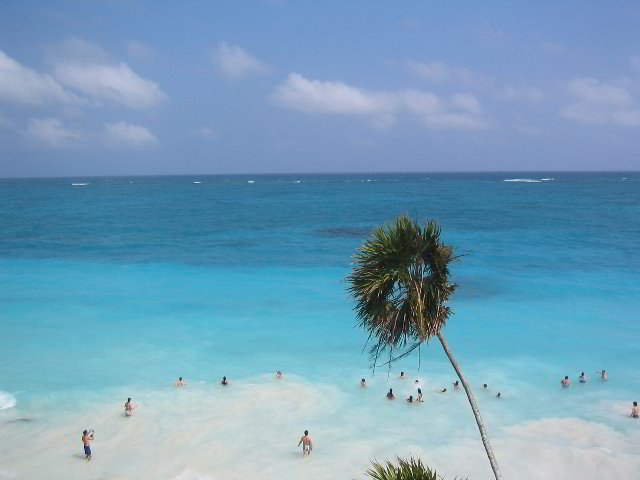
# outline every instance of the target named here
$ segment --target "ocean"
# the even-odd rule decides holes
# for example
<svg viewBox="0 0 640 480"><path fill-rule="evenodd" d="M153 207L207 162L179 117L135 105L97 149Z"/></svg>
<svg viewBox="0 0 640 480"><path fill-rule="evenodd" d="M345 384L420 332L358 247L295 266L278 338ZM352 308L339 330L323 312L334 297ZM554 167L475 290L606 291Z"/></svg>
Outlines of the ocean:
<svg viewBox="0 0 640 480"><path fill-rule="evenodd" d="M148 478L174 480L278 479L360 479L371 461L414 455L448 478L488 479L493 477L464 391L451 388L456 376L437 339L388 368L371 369L363 331L357 327L346 285L353 255L375 228L405 212L418 220L435 219L441 224L443 237L462 256L451 270L459 288L452 302L454 312L443 332L475 393L504 479L640 479L640 420L629 418L632 401L640 401L640 173L528 173L199 176L0 179L0 479L117 479ZM96 429L92 462L85 462L80 437L85 428ZM306 428L314 440L313 455L303 459L297 443ZM412 405L403 400L420 386L426 402ZM127 396L139 405L132 417L122 415ZM559 385L565 374L574 380L569 390ZM180 375L189 383L181 390L172 385ZM384 398L390 387L399 399L391 403ZM609 372L608 382L598 381L597 370ZM583 385L576 380L583 370L590 379ZM223 375L232 381L226 388L218 384ZM370 386L358 387L363 376Z"/></svg>

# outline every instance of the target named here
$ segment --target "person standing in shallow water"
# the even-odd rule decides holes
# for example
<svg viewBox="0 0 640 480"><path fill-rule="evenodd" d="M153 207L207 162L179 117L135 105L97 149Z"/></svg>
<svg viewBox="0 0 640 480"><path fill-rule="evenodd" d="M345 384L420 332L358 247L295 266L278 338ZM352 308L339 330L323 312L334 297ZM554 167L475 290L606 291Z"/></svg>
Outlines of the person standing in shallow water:
<svg viewBox="0 0 640 480"><path fill-rule="evenodd" d="M92 456L92 454L90 446L90 440L91 442L94 438L94 434L92 429L90 432L84 429L83 433L82 440L84 448L85 458L89 461L91 460Z"/></svg>
<svg viewBox="0 0 640 480"><path fill-rule="evenodd" d="M183 380L183 377L179 377L178 380L175 385L178 387L182 387L186 386L187 382Z"/></svg>
<svg viewBox="0 0 640 480"><path fill-rule="evenodd" d="M226 376L223 376L222 381L220 382L222 386L227 386L229 383Z"/></svg>
<svg viewBox="0 0 640 480"><path fill-rule="evenodd" d="M630 416L634 418L638 418L639 416L639 411L637 401L634 401L633 404Z"/></svg>
<svg viewBox="0 0 640 480"><path fill-rule="evenodd" d="M569 376L565 376L563 380L561 380L561 384L563 388L568 388L571 384L571 380L567 377Z"/></svg>
<svg viewBox="0 0 640 480"><path fill-rule="evenodd" d="M312 444L312 440L308 433L308 430L305 430L304 433L299 442L298 447L302 444L303 446L303 458L305 454L310 455L313 447Z"/></svg>
<svg viewBox="0 0 640 480"><path fill-rule="evenodd" d="M392 388L390 388L388 394L387 392L386 398L389 400L394 400L395 398L394 394L393 393Z"/></svg>
<svg viewBox="0 0 640 480"><path fill-rule="evenodd" d="M133 410L138 407L137 406L137 405L131 402L131 398L129 397L124 405L125 412L124 410L124 412L125 416L129 417L129 416L133 415Z"/></svg>

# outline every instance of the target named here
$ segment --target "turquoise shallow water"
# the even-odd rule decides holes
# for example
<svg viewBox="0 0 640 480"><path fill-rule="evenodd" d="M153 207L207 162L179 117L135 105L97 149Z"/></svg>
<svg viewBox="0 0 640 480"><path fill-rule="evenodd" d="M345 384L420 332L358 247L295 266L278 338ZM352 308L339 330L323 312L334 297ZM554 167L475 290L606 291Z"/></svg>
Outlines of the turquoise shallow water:
<svg viewBox="0 0 640 480"><path fill-rule="evenodd" d="M450 474L488 479L489 472L468 407L458 392L434 393L455 378L438 343L430 344L414 355L372 377L367 356L360 354L366 337L357 327L344 289L352 254L374 227L402 213L440 221L445 239L465 255L452 271L461 289L452 303L456 313L444 331L466 375L476 387L488 382L490 392L477 392L504 471L514 478L542 478L551 471L561 478L623 478L640 467L635 451L640 425L625 417L632 400L640 400L640 380L636 367L640 358L640 173L466 174L158 177L0 180L0 392L0 444L0 478L130 478L142 471L160 478L295 478L304 473L316 478L353 478L370 459L414 452ZM395 378L401 369L420 380L428 401L414 410L382 400L387 387L407 396L414 388ZM97 428L96 459L91 470L76 457L77 433L89 424ZM294 453L300 428L316 432L317 456L302 464ZM130 395L142 405L131 423L120 425L120 405ZM558 382L566 373L576 379L583 369L593 380L562 392ZM168 385L181 374L191 383L181 397ZM262 440L262 448L245 453L247 429ZM24 454L36 434L43 439L35 457ZM222 392L215 386L222 374L232 378L232 387ZM595 381L595 371L604 368L611 373L607 384ZM372 383L365 392L356 386L362 375ZM284 370L286 382L273 382L272 372ZM153 448L138 434L153 431ZM131 454L121 452L123 443L131 446Z"/></svg>

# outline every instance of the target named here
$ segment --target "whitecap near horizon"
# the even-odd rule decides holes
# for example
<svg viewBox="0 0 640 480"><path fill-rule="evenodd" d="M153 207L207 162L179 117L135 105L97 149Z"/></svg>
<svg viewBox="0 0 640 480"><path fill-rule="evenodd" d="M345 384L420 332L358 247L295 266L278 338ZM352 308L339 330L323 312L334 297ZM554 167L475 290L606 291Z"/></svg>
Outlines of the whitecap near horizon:
<svg viewBox="0 0 640 480"><path fill-rule="evenodd" d="M193 181L193 184L200 184L203 182L199 181Z"/></svg>
<svg viewBox="0 0 640 480"><path fill-rule="evenodd" d="M247 183L252 184L256 183L255 182L255 180L248 180Z"/></svg>
<svg viewBox="0 0 640 480"><path fill-rule="evenodd" d="M11 394L7 392L1 391L0 392L0 410L3 410L11 408L15 406L17 402L16 398Z"/></svg>
<svg viewBox="0 0 640 480"><path fill-rule="evenodd" d="M542 183L542 181L540 180L525 178L517 178L513 179L505 179L502 181L507 182L513 182L532 183Z"/></svg>
<svg viewBox="0 0 640 480"><path fill-rule="evenodd" d="M549 181L553 181L556 179L552 178L541 178L540 180L544 182Z"/></svg>
<svg viewBox="0 0 640 480"><path fill-rule="evenodd" d="M73 183L70 185L75 186L86 186L91 184L89 183Z"/></svg>

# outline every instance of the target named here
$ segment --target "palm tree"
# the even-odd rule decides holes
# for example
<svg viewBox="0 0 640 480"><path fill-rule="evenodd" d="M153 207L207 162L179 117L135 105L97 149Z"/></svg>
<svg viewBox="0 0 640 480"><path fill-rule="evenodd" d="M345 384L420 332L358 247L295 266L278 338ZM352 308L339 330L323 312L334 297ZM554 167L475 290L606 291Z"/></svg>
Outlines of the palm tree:
<svg viewBox="0 0 640 480"><path fill-rule="evenodd" d="M349 285L348 290L356 303L355 309L360 327L364 328L369 334L369 339L374 338L375 342L370 351L374 370L380 354L389 349L389 360L386 365L405 356L436 335L463 385L474 415L484 447L496 479L502 478L473 394L441 331L452 312L447 302L457 286L450 282L449 264L455 260L453 247L440 242L440 227L431 220L423 228L404 214L385 227L378 228L355 255L353 271L347 278ZM393 356L394 350L401 350L400 355Z"/></svg>
<svg viewBox="0 0 640 480"><path fill-rule="evenodd" d="M443 478L437 475L436 471L428 467L423 465L420 459L415 459L412 457L408 460L397 457L397 465L389 461L384 464L374 461L372 465L366 472L367 477L373 480L443 480Z"/></svg>

